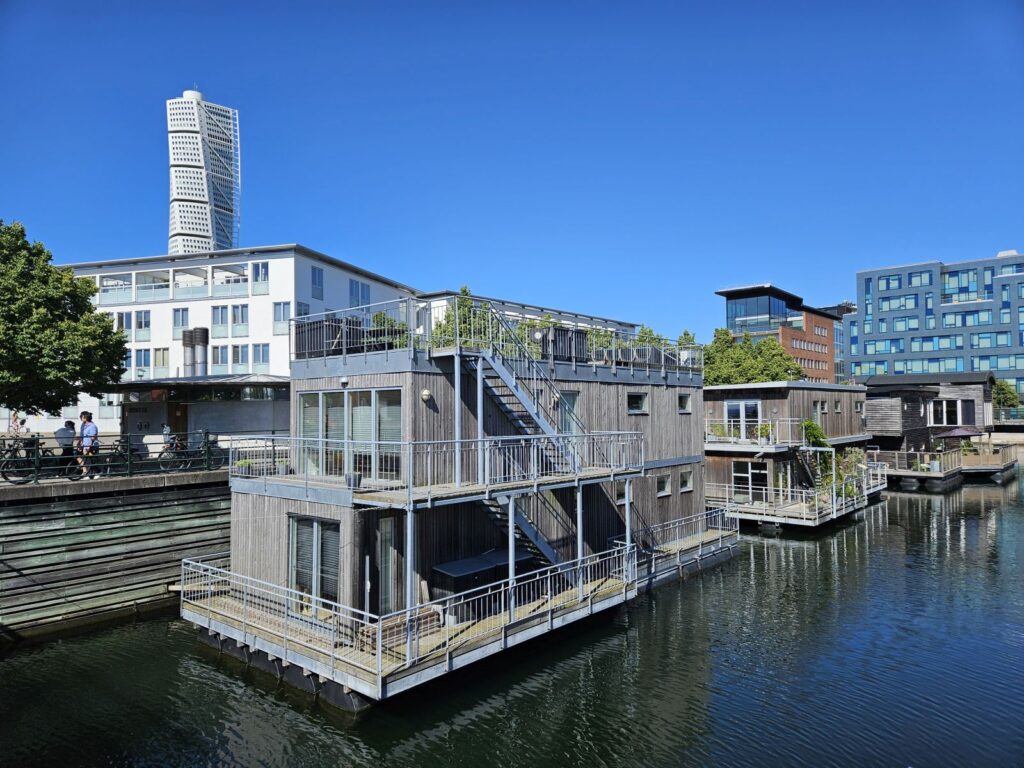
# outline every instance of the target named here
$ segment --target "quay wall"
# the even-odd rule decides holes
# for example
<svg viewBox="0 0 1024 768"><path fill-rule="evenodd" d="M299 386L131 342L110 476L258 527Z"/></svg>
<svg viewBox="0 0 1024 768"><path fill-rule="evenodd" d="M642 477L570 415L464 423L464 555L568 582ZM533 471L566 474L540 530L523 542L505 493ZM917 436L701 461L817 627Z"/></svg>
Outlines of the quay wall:
<svg viewBox="0 0 1024 768"><path fill-rule="evenodd" d="M23 641L35 641L120 618L173 607L179 596L168 588L180 580L181 559L229 550L230 496L226 470L66 482L0 487L0 650Z"/></svg>

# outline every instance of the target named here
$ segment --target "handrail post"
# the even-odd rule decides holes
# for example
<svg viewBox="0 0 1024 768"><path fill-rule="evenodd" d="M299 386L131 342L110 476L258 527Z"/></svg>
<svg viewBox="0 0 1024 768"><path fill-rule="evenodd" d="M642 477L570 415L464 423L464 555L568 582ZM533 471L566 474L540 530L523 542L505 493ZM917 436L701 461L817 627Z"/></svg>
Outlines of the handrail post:
<svg viewBox="0 0 1024 768"><path fill-rule="evenodd" d="M127 440L126 444L127 456L127 476L131 478L133 474L132 457L133 452L132 447L131 435L129 432L126 436Z"/></svg>
<svg viewBox="0 0 1024 768"><path fill-rule="evenodd" d="M206 471L210 471L211 467L211 452L209 436L209 430L204 428L203 433L204 461ZM129 457L131 452L129 448Z"/></svg>

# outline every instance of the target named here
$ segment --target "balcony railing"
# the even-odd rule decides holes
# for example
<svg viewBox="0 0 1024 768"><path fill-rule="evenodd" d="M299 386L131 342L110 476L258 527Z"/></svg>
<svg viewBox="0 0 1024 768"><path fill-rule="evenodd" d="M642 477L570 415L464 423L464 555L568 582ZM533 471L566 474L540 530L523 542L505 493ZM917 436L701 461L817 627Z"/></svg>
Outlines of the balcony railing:
<svg viewBox="0 0 1024 768"><path fill-rule="evenodd" d="M731 538L735 538L738 531L738 521L735 517L728 515L726 508L715 508L679 519L652 526L645 526L633 532L633 541L641 552L672 555L677 552L712 545L721 546ZM610 544L617 546L625 546L625 536L619 536L611 539Z"/></svg>
<svg viewBox="0 0 1024 768"><path fill-rule="evenodd" d="M676 344L650 333L634 334L618 330L587 327L545 320L531 320L511 316L491 302L471 296L451 296L427 299L402 299L291 319L291 351L293 359L300 360L407 349L428 351L458 347L473 349L493 349L504 355L519 355L521 348L532 360L619 368L700 371L703 366L703 348L696 344Z"/></svg>
<svg viewBox="0 0 1024 768"><path fill-rule="evenodd" d="M804 444L805 440L800 419L748 420L721 418L708 417L705 421L705 443L769 446L782 445L795 446Z"/></svg>
<svg viewBox="0 0 1024 768"><path fill-rule="evenodd" d="M170 299L171 295L170 283L144 283L136 285L136 301L141 302L161 301Z"/></svg>
<svg viewBox="0 0 1024 768"><path fill-rule="evenodd" d="M284 481L377 490L405 490L428 495L455 490L464 486L493 486L540 482L591 475L608 476L639 471L643 466L644 439L641 432L600 433L495 437L478 440L414 442L274 437L252 438L246 446L232 449L230 474L235 478L259 478L275 476Z"/></svg>
<svg viewBox="0 0 1024 768"><path fill-rule="evenodd" d="M1013 408L995 408L994 413L995 423L1024 424L1024 408L1018 407Z"/></svg>
<svg viewBox="0 0 1024 768"><path fill-rule="evenodd" d="M249 281L247 276L234 276L230 277L215 277L213 284L213 296L218 297L228 297L245 296L249 295Z"/></svg>
<svg viewBox="0 0 1024 768"><path fill-rule="evenodd" d="M121 286L107 286L99 288L99 305L107 305L130 303L133 301L133 293L131 284Z"/></svg>
<svg viewBox="0 0 1024 768"><path fill-rule="evenodd" d="M711 483L704 485L707 504L729 507L732 513L746 519L785 520L807 523L815 523L824 519L838 517L867 505L867 497L884 489L887 483L885 464L869 462L858 472L846 477L834 490L831 486L811 489L801 488L770 488Z"/></svg>
<svg viewBox="0 0 1024 768"><path fill-rule="evenodd" d="M891 473L931 474L940 476L960 469L963 463L963 457L959 450L954 451L934 452L874 451L867 452L872 461L885 464Z"/></svg>
<svg viewBox="0 0 1024 768"><path fill-rule="evenodd" d="M209 288L207 282L174 282L173 294L175 299L205 298L209 296Z"/></svg>

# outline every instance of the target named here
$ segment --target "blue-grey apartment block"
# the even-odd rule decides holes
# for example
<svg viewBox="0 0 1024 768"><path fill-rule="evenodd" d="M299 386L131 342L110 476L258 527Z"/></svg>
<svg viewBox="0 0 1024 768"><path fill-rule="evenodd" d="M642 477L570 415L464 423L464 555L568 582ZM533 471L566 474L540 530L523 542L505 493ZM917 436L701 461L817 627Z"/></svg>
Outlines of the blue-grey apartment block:
<svg viewBox="0 0 1024 768"><path fill-rule="evenodd" d="M932 261L863 271L857 274L857 310L843 317L851 376L970 372L988 371L1012 384L1019 393L1024 393L1024 256L1013 250L1000 252L996 257L948 264Z"/></svg>

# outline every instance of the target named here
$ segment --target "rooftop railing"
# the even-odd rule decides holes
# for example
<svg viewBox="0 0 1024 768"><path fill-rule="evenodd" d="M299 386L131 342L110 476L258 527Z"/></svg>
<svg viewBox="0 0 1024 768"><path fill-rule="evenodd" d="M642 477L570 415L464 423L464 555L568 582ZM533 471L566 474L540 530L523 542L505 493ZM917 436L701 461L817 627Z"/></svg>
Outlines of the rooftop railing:
<svg viewBox="0 0 1024 768"><path fill-rule="evenodd" d="M459 347L474 349L495 349L510 355L514 347L522 345L523 353L536 361L646 369L700 371L703 366L703 348L696 344L678 344L649 332L634 334L611 328L591 327L559 321L512 316L488 301L470 296L455 294L428 299L401 299L291 319L292 358L299 360L403 350L429 351Z"/></svg>
<svg viewBox="0 0 1024 768"><path fill-rule="evenodd" d="M963 464L963 459L961 451L925 452L885 451L877 450L868 452L869 457L873 462L884 463L891 472L901 472L942 475L959 469Z"/></svg>
<svg viewBox="0 0 1024 768"><path fill-rule="evenodd" d="M745 420L708 416L705 420L705 443L770 446L781 445L795 446L804 444L805 440L800 419Z"/></svg>
<svg viewBox="0 0 1024 768"><path fill-rule="evenodd" d="M509 484L541 482L590 474L613 474L639 471L643 466L644 442L642 432L601 433L494 437L477 440L416 442L276 437L250 438L243 444L231 447L230 474L233 478L277 478L306 485L330 485L364 490L399 491L429 495L466 486L492 487Z"/></svg>

